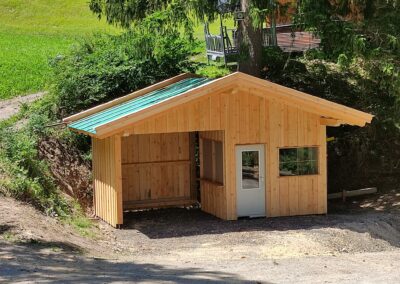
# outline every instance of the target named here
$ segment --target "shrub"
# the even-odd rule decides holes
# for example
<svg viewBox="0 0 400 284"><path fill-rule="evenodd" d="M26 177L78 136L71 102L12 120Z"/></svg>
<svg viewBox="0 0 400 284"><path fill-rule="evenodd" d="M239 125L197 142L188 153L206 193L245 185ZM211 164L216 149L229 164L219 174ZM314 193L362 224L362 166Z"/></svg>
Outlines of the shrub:
<svg viewBox="0 0 400 284"><path fill-rule="evenodd" d="M162 21L157 23L150 20L141 27L116 36L98 34L79 42L67 53L56 57L51 63L54 73L51 92L28 109L24 108L24 114L19 115L18 119L24 118L25 124L15 128L16 117L5 123L0 123L0 162L1 168L0 175L9 177L0 179L0 189L20 199L31 202L50 215L58 215L73 214L73 210L61 196L46 161L38 159L38 141L44 137L52 136L79 150L85 159L90 159L90 141L87 137L56 128L45 127L60 118L112 99L183 72L194 72L194 65L188 60L194 43L183 37L176 30L164 31L162 36L157 35L157 25L162 25ZM82 218L78 226L83 227L88 226Z"/></svg>
<svg viewBox="0 0 400 284"><path fill-rule="evenodd" d="M55 58L52 63L55 75L53 82L58 117L66 116L103 102L126 94L183 72L194 71L194 65L188 60L194 43L182 37L176 32L170 32L162 37L139 30L133 30L119 36L102 35L96 35L80 42L66 55Z"/></svg>
<svg viewBox="0 0 400 284"><path fill-rule="evenodd" d="M68 206L58 194L53 180L45 162L37 158L37 151L36 146L37 136L27 127L22 130L14 130L10 128L5 128L0 130L1 139L0 140L0 145L3 151L0 151L0 160L4 174L10 177L9 179L4 179L0 185L8 194L22 200L31 202L40 209L44 211L49 215L53 215L64 216L68 211Z"/></svg>

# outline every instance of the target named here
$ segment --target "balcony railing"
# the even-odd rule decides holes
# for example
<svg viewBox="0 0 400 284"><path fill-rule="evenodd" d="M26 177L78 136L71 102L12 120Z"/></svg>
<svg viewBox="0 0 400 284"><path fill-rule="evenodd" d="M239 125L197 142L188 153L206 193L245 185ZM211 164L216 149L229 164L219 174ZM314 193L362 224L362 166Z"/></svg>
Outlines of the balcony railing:
<svg viewBox="0 0 400 284"><path fill-rule="evenodd" d="M210 34L208 25L205 25L205 31L206 51L208 59L215 60L218 58L223 58L226 63L226 57L238 54L237 33L237 29L229 29L225 26L221 26L219 35ZM293 31L293 25L281 25L276 28L277 40L277 45L285 52L303 52L310 49L318 48L320 44L320 39L310 32L304 31ZM272 46L271 28L264 28L262 32L262 43L264 47Z"/></svg>

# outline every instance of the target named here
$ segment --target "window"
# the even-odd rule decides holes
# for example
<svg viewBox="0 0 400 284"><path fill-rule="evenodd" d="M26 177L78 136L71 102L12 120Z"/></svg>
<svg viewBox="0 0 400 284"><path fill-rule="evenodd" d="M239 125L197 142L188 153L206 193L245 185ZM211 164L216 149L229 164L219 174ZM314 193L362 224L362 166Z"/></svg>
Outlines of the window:
<svg viewBox="0 0 400 284"><path fill-rule="evenodd" d="M279 154L280 176L288 176L305 175L309 175L318 174L318 147L306 147L304 148L287 148L279 150Z"/></svg>
<svg viewBox="0 0 400 284"><path fill-rule="evenodd" d="M203 172L202 174L202 178L223 184L223 146L222 142L206 139L202 139L202 160L201 160Z"/></svg>
<svg viewBox="0 0 400 284"><path fill-rule="evenodd" d="M259 151L243 151L242 154L242 188L245 189L250 189L259 188Z"/></svg>

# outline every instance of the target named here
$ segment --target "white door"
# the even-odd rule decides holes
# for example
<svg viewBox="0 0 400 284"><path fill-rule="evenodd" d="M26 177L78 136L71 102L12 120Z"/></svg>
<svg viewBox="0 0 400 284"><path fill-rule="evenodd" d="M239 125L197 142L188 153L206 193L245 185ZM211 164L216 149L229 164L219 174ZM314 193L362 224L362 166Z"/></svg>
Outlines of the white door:
<svg viewBox="0 0 400 284"><path fill-rule="evenodd" d="M264 145L260 144L250 145L236 146L236 176L237 198L237 217L256 217L265 216L265 178Z"/></svg>

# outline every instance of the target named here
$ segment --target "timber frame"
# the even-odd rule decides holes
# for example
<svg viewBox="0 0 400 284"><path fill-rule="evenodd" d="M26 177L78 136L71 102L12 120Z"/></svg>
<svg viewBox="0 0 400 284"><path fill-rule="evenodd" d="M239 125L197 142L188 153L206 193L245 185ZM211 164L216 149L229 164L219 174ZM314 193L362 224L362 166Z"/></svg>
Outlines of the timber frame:
<svg viewBox="0 0 400 284"><path fill-rule="evenodd" d="M202 210L223 219L230 220L237 220L236 205L235 145L263 144L265 149L266 176L265 201L267 217L313 214L325 214L327 210L326 127L344 124L363 126L372 121L372 115L291 89L274 83L237 72L190 89L176 96L138 111L100 125L95 129L95 133L72 130L92 136L93 145L93 173L95 196L95 214L113 226L123 224L123 211L147 208L191 205L200 198ZM198 134L201 158L202 140L207 139L221 142L223 146L223 183L214 182L203 178L202 161L200 157L200 196L197 196L194 154L194 139ZM318 147L318 174L313 175L284 177L279 175L279 149L290 147L311 147ZM186 78L196 77L191 74L182 74L115 100L66 118L63 121L68 124L90 116L178 82Z"/></svg>

